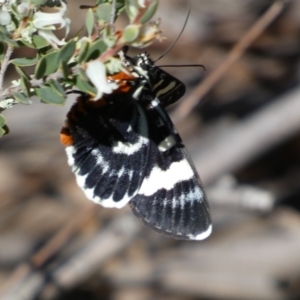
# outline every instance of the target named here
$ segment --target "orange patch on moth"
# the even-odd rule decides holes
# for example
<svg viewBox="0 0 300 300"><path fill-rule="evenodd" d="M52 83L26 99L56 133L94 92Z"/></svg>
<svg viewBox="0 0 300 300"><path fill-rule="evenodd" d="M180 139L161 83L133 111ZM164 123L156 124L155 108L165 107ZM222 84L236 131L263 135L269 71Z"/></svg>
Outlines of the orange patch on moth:
<svg viewBox="0 0 300 300"><path fill-rule="evenodd" d="M109 75L108 78L109 79L117 81L130 81L138 79L132 75L133 74L123 72L119 72L113 75Z"/></svg>
<svg viewBox="0 0 300 300"><path fill-rule="evenodd" d="M73 138L71 136L67 127L63 127L60 134L60 140L63 145L67 147L68 146L72 145L73 143Z"/></svg>
<svg viewBox="0 0 300 300"><path fill-rule="evenodd" d="M128 92L131 88L131 86L126 83L128 82L123 82L120 84L119 85L118 91L123 92L123 93Z"/></svg>
<svg viewBox="0 0 300 300"><path fill-rule="evenodd" d="M137 78L132 75L133 74L122 72L120 72L113 75L109 75L108 77L108 81L109 80L115 81L118 85L118 91L123 92L123 93L127 92L131 89L131 85L127 83L130 81L133 81L137 79Z"/></svg>

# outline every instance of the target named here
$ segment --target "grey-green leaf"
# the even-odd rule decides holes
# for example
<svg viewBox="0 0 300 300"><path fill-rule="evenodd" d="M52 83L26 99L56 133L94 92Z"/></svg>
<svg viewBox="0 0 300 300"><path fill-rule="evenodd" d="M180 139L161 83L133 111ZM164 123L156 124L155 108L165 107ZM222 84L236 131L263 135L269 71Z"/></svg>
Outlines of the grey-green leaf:
<svg viewBox="0 0 300 300"><path fill-rule="evenodd" d="M35 88L36 94L41 100L41 101L49 104L62 105L64 104L66 99L62 96L60 92L58 92L56 88L52 87L44 86L41 88Z"/></svg>
<svg viewBox="0 0 300 300"><path fill-rule="evenodd" d="M1 33L0 36L0 40L5 43L14 48L19 48L19 44L16 41L9 38L5 35Z"/></svg>
<svg viewBox="0 0 300 300"><path fill-rule="evenodd" d="M124 29L124 33L123 36L126 43L129 43L133 41L138 37L140 31L140 27L137 23L137 25L135 25L131 24L133 25L129 25Z"/></svg>
<svg viewBox="0 0 300 300"><path fill-rule="evenodd" d="M33 35L32 38L32 43L27 42L29 41L23 40L22 39L21 43L30 48L37 49L41 49L49 45L49 43L42 37L38 35Z"/></svg>
<svg viewBox="0 0 300 300"><path fill-rule="evenodd" d="M97 59L100 55L106 51L107 47L106 43L101 39L99 39L97 40L89 46L85 59L85 61L93 60Z"/></svg>
<svg viewBox="0 0 300 300"><path fill-rule="evenodd" d="M21 85L23 93L29 98L30 96L30 85L28 81L29 80L27 80L23 77L21 77Z"/></svg>
<svg viewBox="0 0 300 300"><path fill-rule="evenodd" d="M71 71L66 62L62 61L60 63L60 69L62 73L64 79L66 79L70 76L71 72Z"/></svg>
<svg viewBox="0 0 300 300"><path fill-rule="evenodd" d="M93 10L91 9L92 8L88 9L88 11L86 15L85 25L88 33L88 36L91 36L93 32L94 26L95 23Z"/></svg>
<svg viewBox="0 0 300 300"><path fill-rule="evenodd" d="M7 132L2 128L0 128L0 138Z"/></svg>
<svg viewBox="0 0 300 300"><path fill-rule="evenodd" d="M5 49L4 45L1 41L0 44L0 61L2 61L4 57Z"/></svg>
<svg viewBox="0 0 300 300"><path fill-rule="evenodd" d="M50 82L50 86L55 89L55 90L61 97L66 98L65 90L63 88L59 82L55 80L54 80Z"/></svg>
<svg viewBox="0 0 300 300"><path fill-rule="evenodd" d="M126 4L125 9L126 13L130 20L131 21L133 21L136 17L139 11L139 6L137 2L137 0L126 0Z"/></svg>
<svg viewBox="0 0 300 300"><path fill-rule="evenodd" d="M158 1L156 0L151 3L146 11L143 15L141 19L140 18L140 23L143 24L147 22L152 18L156 11L158 6Z"/></svg>
<svg viewBox="0 0 300 300"><path fill-rule="evenodd" d="M57 62L58 63L62 61L68 63L69 61L72 57L76 49L76 42L73 40L72 40L67 43L67 44L62 47L58 53Z"/></svg>
<svg viewBox="0 0 300 300"><path fill-rule="evenodd" d="M96 88L92 86L89 82L86 81L81 79L80 76L77 76L76 79L75 86L81 91L88 94L92 95L96 95L97 93L97 92Z"/></svg>
<svg viewBox="0 0 300 300"><path fill-rule="evenodd" d="M21 104L29 105L30 104L29 99L24 93L21 93L15 92L13 93L12 94L12 95L16 101L17 101Z"/></svg>
<svg viewBox="0 0 300 300"><path fill-rule="evenodd" d="M40 6L45 4L47 1L48 0L31 0L31 3L36 6Z"/></svg>
<svg viewBox="0 0 300 300"><path fill-rule="evenodd" d="M88 51L90 43L86 41L83 41L80 48L80 51L77 58L79 63L81 63L85 61Z"/></svg>
<svg viewBox="0 0 300 300"><path fill-rule="evenodd" d="M12 60L11 59L11 63L17 66L19 66L23 67L35 65L39 60L39 59L35 57L36 58L16 58Z"/></svg>
<svg viewBox="0 0 300 300"><path fill-rule="evenodd" d="M15 69L20 76L21 78L25 78L26 80L30 80L30 77L19 67L15 65Z"/></svg>
<svg viewBox="0 0 300 300"><path fill-rule="evenodd" d="M109 3L101 3L97 8L96 12L98 19L102 22L109 22L111 17L112 7L113 6Z"/></svg>
<svg viewBox="0 0 300 300"><path fill-rule="evenodd" d="M6 121L4 117L0 114L0 127L3 127L6 123Z"/></svg>
<svg viewBox="0 0 300 300"><path fill-rule="evenodd" d="M42 57L42 58L36 66L35 71L35 77L36 79L40 79L43 77L53 73L58 69L57 56L58 58L58 52L52 52L48 54Z"/></svg>

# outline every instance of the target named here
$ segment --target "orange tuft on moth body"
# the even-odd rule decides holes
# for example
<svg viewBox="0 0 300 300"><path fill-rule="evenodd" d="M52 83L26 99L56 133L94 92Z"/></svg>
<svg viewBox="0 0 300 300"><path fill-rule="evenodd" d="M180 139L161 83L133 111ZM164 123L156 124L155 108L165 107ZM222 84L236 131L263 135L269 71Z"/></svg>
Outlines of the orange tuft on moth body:
<svg viewBox="0 0 300 300"><path fill-rule="evenodd" d="M138 79L132 75L133 74L122 72L120 72L113 75L110 75L107 77L109 81L110 80L117 82L118 86L118 89L116 89L120 92L126 93L127 92L131 89L131 85L127 83L134 80Z"/></svg>
<svg viewBox="0 0 300 300"><path fill-rule="evenodd" d="M62 144L66 147L71 146L73 143L73 139L69 132L69 129L67 127L63 127L60 134L60 140Z"/></svg>

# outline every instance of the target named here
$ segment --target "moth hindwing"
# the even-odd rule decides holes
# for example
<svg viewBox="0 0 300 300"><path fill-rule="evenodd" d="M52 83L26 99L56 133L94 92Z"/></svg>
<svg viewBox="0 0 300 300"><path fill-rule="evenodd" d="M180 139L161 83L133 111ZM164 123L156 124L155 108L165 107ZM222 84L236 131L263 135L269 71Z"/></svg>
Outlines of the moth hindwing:
<svg viewBox="0 0 300 300"><path fill-rule="evenodd" d="M191 160L176 130L164 108L170 104L175 102L185 93L185 86L180 81L154 65L150 58L143 53L133 58L126 56L126 64L129 68L133 78L112 93L106 94L98 101L90 101L89 96L80 96L67 115L66 123L61 132L61 139L66 148L68 162L76 176L77 182L89 199L106 207L113 207L120 208L129 203L134 213L149 227L168 236L180 239L201 240L210 235L212 229L208 204L199 177Z"/></svg>

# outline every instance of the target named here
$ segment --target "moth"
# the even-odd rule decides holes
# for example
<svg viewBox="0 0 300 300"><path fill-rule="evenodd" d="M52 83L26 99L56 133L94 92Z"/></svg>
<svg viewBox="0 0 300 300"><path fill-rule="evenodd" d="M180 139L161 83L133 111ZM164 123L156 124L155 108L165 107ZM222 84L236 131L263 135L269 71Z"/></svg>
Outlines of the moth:
<svg viewBox="0 0 300 300"><path fill-rule="evenodd" d="M81 95L71 109L67 115L66 122L61 132L61 141L65 145L69 164L75 174L78 185L84 192L87 198L105 207L122 208L128 203L135 215L139 217L146 225L156 231L177 239L192 240L202 240L210 235L212 228L209 208L203 188L196 170L174 126L165 109L169 105L179 100L185 93L185 87L183 83L160 68L144 53L131 58L122 52L124 62L130 73L120 72L108 78L118 83L119 88L110 94L104 94L102 98L92 102L89 95Z"/></svg>

